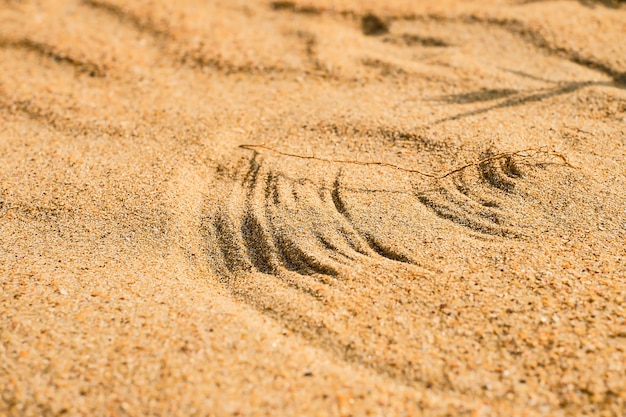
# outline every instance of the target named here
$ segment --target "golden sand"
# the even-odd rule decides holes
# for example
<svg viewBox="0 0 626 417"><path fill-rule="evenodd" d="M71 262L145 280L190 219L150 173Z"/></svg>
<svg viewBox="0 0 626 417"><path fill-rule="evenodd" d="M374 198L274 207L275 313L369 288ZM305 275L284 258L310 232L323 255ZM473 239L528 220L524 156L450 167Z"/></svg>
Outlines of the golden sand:
<svg viewBox="0 0 626 417"><path fill-rule="evenodd" d="M0 2L0 416L75 415L216 415L406 416L421 415L626 415L626 5L618 1L423 1L243 1L4 0Z"/></svg>

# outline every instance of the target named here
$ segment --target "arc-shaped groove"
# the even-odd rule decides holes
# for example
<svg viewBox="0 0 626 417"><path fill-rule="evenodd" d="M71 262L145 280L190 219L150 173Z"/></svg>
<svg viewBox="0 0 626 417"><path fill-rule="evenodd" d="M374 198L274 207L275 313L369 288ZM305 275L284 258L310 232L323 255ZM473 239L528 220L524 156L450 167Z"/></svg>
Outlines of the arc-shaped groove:
<svg viewBox="0 0 626 417"><path fill-rule="evenodd" d="M336 210L350 222L350 218L348 212L344 203L340 196L340 182L341 176L343 171L341 169L338 174L337 174L333 183L332 190L332 200Z"/></svg>
<svg viewBox="0 0 626 417"><path fill-rule="evenodd" d="M489 159L475 166L469 167L454 174L449 180L451 187L441 184L433 190L427 192L416 190L416 196L422 204L432 210L440 217L483 234L513 238L518 238L522 236L518 226L507 218L507 212L504 208L503 199L514 193L518 182L524 178L524 172L514 156L505 156L501 158Z"/></svg>
<svg viewBox="0 0 626 417"><path fill-rule="evenodd" d="M505 192L512 192L515 187L515 183L512 181L513 175L509 174L509 170L503 170L503 164L501 160L491 161L481 163L478 167L482 180L486 181L490 185Z"/></svg>
<svg viewBox="0 0 626 417"><path fill-rule="evenodd" d="M373 249L376 253L382 257L398 262L404 263L413 264L413 261L403 254L395 250L391 247L385 244L374 236L369 234L368 233L365 237L369 247Z"/></svg>
<svg viewBox="0 0 626 417"><path fill-rule="evenodd" d="M456 203L445 188L439 188L433 192L427 193L421 193L417 195L418 200L440 217L483 234L498 236L510 237L515 236L514 232L505 227L500 226L498 218L496 215L490 218L485 215L480 215L464 210L464 207Z"/></svg>
<svg viewBox="0 0 626 417"><path fill-rule="evenodd" d="M457 191L459 192L469 199L473 200L484 207L495 209L499 208L500 204L497 200L497 195L489 190L480 190L482 191L479 195L474 186L465 175L466 171L462 171L457 175L452 177L452 181Z"/></svg>
<svg viewBox="0 0 626 417"><path fill-rule="evenodd" d="M342 172L341 170L336 177L332 189L332 201L337 211L344 216L359 233L367 245L367 247L372 250L365 253L361 250L356 250L362 253L371 255L371 251L382 257L395 261L409 264L414 263L407 256L395 250L370 233L358 231L358 227L352 222L346 205L340 195L340 180Z"/></svg>

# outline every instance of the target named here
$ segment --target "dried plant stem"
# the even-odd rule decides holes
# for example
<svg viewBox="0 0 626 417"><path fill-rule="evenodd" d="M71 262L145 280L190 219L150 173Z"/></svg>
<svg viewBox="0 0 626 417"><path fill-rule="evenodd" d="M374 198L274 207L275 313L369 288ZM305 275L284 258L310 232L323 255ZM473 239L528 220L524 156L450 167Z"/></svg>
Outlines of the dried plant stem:
<svg viewBox="0 0 626 417"><path fill-rule="evenodd" d="M540 154L556 158L561 161L561 165L576 169L576 167L569 163L567 159L563 154L541 148L530 148L517 151L500 153L462 166L440 175L421 171L379 161L362 161L348 160L332 159L306 155L302 155L284 152L261 144L241 144L239 148L256 151L261 150L265 150L283 156L301 159L313 160L330 163L358 165L363 166L379 166L391 168L405 172L412 173L439 180L471 167L480 165L487 162L516 156L524 158L529 158L535 155Z"/></svg>

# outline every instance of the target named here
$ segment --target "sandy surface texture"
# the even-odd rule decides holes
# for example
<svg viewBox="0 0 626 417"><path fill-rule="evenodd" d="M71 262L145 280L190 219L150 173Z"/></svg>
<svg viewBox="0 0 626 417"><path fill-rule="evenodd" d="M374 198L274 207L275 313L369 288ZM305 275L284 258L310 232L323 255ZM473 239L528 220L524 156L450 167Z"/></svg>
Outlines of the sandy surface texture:
<svg viewBox="0 0 626 417"><path fill-rule="evenodd" d="M186 416L443 416L626 415L626 3L619 1L537 1L181 0L0 0L0 416L78 415L103 416L177 415Z"/></svg>

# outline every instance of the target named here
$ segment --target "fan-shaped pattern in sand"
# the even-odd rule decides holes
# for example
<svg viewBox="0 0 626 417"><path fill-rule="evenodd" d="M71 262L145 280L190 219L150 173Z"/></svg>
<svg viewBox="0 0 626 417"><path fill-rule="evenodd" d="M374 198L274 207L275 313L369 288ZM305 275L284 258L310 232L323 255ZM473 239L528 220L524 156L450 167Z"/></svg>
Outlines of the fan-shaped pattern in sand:
<svg viewBox="0 0 626 417"><path fill-rule="evenodd" d="M243 172L238 174L231 193L216 217L214 225L226 272L233 273L252 269L267 274L280 275L284 270L306 275L322 274L333 276L341 275L341 271L360 263L391 261L421 266L415 255L419 248L403 240L403 236L418 234L424 225L441 220L466 229L466 234L483 239L493 237L512 239L528 236L534 226L526 220L516 219L515 212L521 211L521 206L538 204L530 197L536 177L530 171L545 169L545 164L558 164L544 155L503 154L500 158L486 157L482 162L468 165L452 174L433 179L415 178L399 188L380 184L360 184L358 178L350 178L346 169L338 166L334 177L317 182L304 174L300 178L284 173L276 163L255 151ZM389 195L408 200L394 207L394 200ZM404 177L412 175L400 172Z"/></svg>

